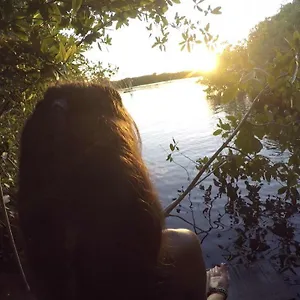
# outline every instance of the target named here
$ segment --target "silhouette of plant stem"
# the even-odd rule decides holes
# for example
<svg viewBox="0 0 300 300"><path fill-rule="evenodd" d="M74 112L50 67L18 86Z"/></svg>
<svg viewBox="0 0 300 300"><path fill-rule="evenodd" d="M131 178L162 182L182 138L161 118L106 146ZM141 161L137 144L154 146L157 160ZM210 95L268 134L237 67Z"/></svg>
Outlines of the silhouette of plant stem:
<svg viewBox="0 0 300 300"><path fill-rule="evenodd" d="M268 87L268 85L259 92L259 93L255 98L251 106L238 125L232 133L222 145L201 169L186 189L178 198L177 200L173 201L170 205L166 207L164 211L165 217L167 217L174 208L178 206L181 202L193 189L197 184L197 183L203 174L218 156L227 146L231 141L238 133L248 118L254 107L256 103Z"/></svg>
<svg viewBox="0 0 300 300"><path fill-rule="evenodd" d="M1 207L4 215L5 225L7 229L9 236L9 237L16 261L18 266L25 285L28 292L30 292L30 287L27 280L19 255L17 249L15 241L13 235L10 223L9 218L5 204L2 186L1 181L1 176L0 179L0 209Z"/></svg>

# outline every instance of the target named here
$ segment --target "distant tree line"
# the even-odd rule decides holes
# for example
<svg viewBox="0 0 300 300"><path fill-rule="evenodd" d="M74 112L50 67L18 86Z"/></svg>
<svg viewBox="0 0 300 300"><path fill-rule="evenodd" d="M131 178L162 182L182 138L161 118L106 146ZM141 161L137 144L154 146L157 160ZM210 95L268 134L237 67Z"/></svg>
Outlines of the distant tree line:
<svg viewBox="0 0 300 300"><path fill-rule="evenodd" d="M167 73L157 74L155 73L151 75L146 75L138 77L127 78L120 80L116 81L112 81L112 84L116 87L120 89L124 89L136 86L144 85L173 80L186 78L197 77L201 76L201 72L187 71L180 71L182 72L171 73Z"/></svg>

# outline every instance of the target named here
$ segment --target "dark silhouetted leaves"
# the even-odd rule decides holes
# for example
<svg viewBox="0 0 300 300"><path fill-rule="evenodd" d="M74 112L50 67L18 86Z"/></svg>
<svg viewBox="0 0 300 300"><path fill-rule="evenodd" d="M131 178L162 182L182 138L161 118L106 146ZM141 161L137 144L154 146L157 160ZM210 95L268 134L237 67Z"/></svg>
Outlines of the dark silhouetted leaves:
<svg viewBox="0 0 300 300"><path fill-rule="evenodd" d="M235 142L236 147L242 150L243 152L248 153L256 153L260 152L263 147L261 141L254 137L253 133L246 130L241 130L236 139Z"/></svg>
<svg viewBox="0 0 300 300"><path fill-rule="evenodd" d="M235 100L235 99L237 95L238 90L237 87L233 86L235 87L229 87L223 92L222 101L223 103L227 103L231 101Z"/></svg>

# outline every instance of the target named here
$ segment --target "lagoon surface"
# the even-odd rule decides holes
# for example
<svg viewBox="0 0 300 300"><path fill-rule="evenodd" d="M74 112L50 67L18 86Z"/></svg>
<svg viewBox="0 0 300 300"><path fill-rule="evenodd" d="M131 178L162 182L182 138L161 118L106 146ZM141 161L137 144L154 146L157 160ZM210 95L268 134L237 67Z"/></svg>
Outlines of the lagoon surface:
<svg viewBox="0 0 300 300"><path fill-rule="evenodd" d="M213 177L209 177L204 182L202 187L194 190L171 215L166 221L168 227L178 228L183 227L196 231L202 243L203 252L208 266L222 262L250 264L259 259L269 259L276 270L282 270L287 263L286 258L293 254L300 255L300 226L299 207L284 201L277 197L277 190L280 183L274 182L270 184L264 183L258 193L251 192L245 188L245 184L241 181L238 200L231 202L225 194L219 195L218 190L213 183ZM196 173L194 161L203 156L211 156L222 143L221 137L212 136L219 118L225 118L227 114L241 114L247 109L247 102L233 103L226 105L219 105L207 99L203 86L197 84L197 78L193 78L139 87L131 92L122 93L124 104L136 122L141 134L143 145L143 155L163 206L166 207L176 197L182 188L186 188ZM264 141L268 149L263 150L265 154L275 160L281 160L285 158L270 141ZM173 138L177 141L180 150L174 157L174 162L166 161L167 155L171 152L169 146ZM290 278L293 272L289 269L283 272Z"/></svg>

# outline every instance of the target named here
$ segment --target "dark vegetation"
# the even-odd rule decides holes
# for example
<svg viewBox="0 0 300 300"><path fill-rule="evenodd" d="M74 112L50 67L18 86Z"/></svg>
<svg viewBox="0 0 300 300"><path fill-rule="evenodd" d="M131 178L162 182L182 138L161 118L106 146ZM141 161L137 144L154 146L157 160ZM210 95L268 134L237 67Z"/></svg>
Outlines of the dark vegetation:
<svg viewBox="0 0 300 300"><path fill-rule="evenodd" d="M18 232L18 216L16 212L16 203L18 187L17 175L18 171L19 137L25 121L32 111L37 101L41 99L47 87L54 84L58 81L72 81L107 82L116 70L111 67L104 68L101 63L93 66L83 54L89 49L93 43L97 42L100 52L102 47L112 45L109 29L116 29L129 25L130 19L138 19L143 22L151 34L156 25L160 30L157 36L153 34L151 43L163 51L169 35L172 30L179 30L183 32L183 40L180 47L186 47L190 50L191 44L205 40L209 42L212 38L207 29L203 30L199 20L195 22L178 13L166 18L166 13L170 7L180 2L179 0L156 1L150 0L135 1L85 0L0 0L0 80L1 84L0 93L0 177L6 201L5 203L9 216L19 253L22 254L22 245L21 238ZM5 222L3 205L0 205L0 294L1 300L11 292L18 293L20 279L18 269L14 260L11 246L8 235L8 229ZM206 14L220 14L220 7L214 8L202 1L195 3L191 0L191 6L199 10L198 20L203 19Z"/></svg>
<svg viewBox="0 0 300 300"><path fill-rule="evenodd" d="M278 14L265 20L252 29L248 38L236 45L227 45L219 58L219 66L214 72L203 75L198 83L206 86L207 97L217 106L222 104L228 114L218 122L214 135L222 138L224 143L220 153L211 157L201 157L196 162L196 167L201 174L203 169L213 176L213 184L207 187L201 186L201 177L194 187L193 182L188 186L194 188L193 193L197 193L197 186L203 190L205 207L200 217L206 217L208 224L208 231L195 226L195 214L191 201L189 222L193 225L194 230L205 238L215 230L228 228L236 238L226 243L223 238L219 248L230 255L225 259L246 264L262 258L276 262L276 267L279 272L291 271L293 275L297 274L293 267L300 267L299 229L297 225L299 219L300 155L300 77L299 73L300 53L300 0L294 0L293 2L282 6ZM241 112L226 110L234 103L248 103L248 114L246 119ZM213 217L212 208L215 201L220 201L221 197L228 199L223 212ZM178 141L173 140L167 160L172 162L180 152ZM278 187L272 194L262 196L259 191L267 184ZM179 196L174 203L186 193L187 189L179 192ZM221 222L229 216L231 225ZM269 156L271 149L276 150L276 156ZM178 216L183 208L179 206L177 210ZM235 131L241 123L240 130ZM187 197L194 196L189 193ZM218 234L215 238L222 237ZM216 158L211 162L212 157Z"/></svg>
<svg viewBox="0 0 300 300"><path fill-rule="evenodd" d="M220 57L220 62L217 70L213 73L204 75L199 82L207 86L207 96L221 103L227 103L236 99L241 99L240 95L246 95L253 104L249 117L244 123L238 134L234 136L230 144L218 157L212 168L213 171L219 163L223 167L217 168L214 172L221 184L227 184L229 179L232 184L247 178L259 183L263 180L270 182L274 180L279 181L282 185L279 191L286 199L291 199L295 204L299 198L298 185L300 173L299 147L300 143L299 137L300 133L300 88L299 65L300 37L300 1L296 0L291 3L283 6L278 14L258 24L251 32L248 39L235 46L228 45ZM225 120L220 120L214 135L220 135L226 140L234 130L241 119L241 114L227 116ZM269 139L276 141L281 152L287 154L287 158L279 162L273 162L261 152L265 147L265 142ZM199 165L203 164L209 158L199 159Z"/></svg>
<svg viewBox="0 0 300 300"><path fill-rule="evenodd" d="M228 45L220 57L220 63L216 72L203 76L199 83L207 85L207 94L217 102L224 103L238 99L240 95L246 95L253 104L251 113L239 132L206 171L214 173L216 189L230 198L230 204L225 207L226 213L232 216L234 224L237 209L244 222L244 231L240 232L236 245L241 245L253 240L246 254L251 258L251 253L266 244L263 230L259 231L260 242L253 241L254 232L250 233L249 228L261 226L260 220L264 215L271 214L275 221L270 227L273 231L281 234L283 247L288 247L293 243L295 253L299 256L299 244L294 237L294 230L288 225L287 218L297 213L299 199L300 155L300 79L299 74L300 30L300 0L294 0L292 3L285 5L277 15L267 19L256 26L250 34L248 39L235 46ZM164 16L170 5L177 4L179 0L155 1L149 0L133 1L55 0L51 1L39 0L0 0L0 176L4 194L10 197L10 202L6 203L19 251L22 255L22 242L18 232L18 220L16 209L19 136L24 122L48 86L60 80L107 81L116 70L109 68L103 68L101 64L91 65L83 54L96 41L100 50L104 46L112 43L108 28L118 28L128 25L131 17L146 21L150 32L155 25L161 28L159 36L153 37L153 45L164 51L171 30L181 30L183 34L182 48L191 49L192 44L204 41L209 47L214 40L209 31L209 25L204 28L199 24L178 13L169 20ZM2 208L0 212L0 297L12 291L18 292L17 284L21 288L17 266L14 261L5 223ZM235 114L219 121L214 135L221 135L225 140L233 132L242 118L241 114ZM277 181L281 186L278 192L280 197L262 202L257 193L260 183ZM151 75L132 79L132 86L187 76L185 72L174 74ZM281 152L286 154L285 159L275 161L263 154L268 140L275 141ZM220 14L220 8L205 7L206 1L190 1L201 14ZM248 200L243 202L237 191L242 184L249 192ZM178 150L175 140L170 146L171 153L167 159L171 161L174 153ZM206 157L198 159L196 167L200 169L210 158ZM129 85L127 80L117 83L122 89ZM213 201L210 187L206 193L208 201ZM7 289L2 289L4 283Z"/></svg>

